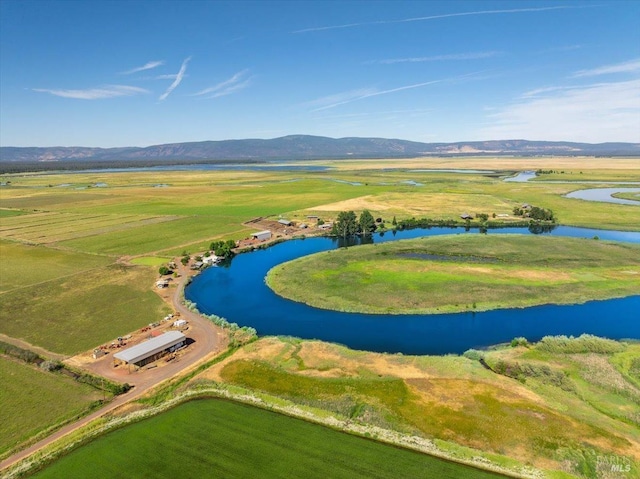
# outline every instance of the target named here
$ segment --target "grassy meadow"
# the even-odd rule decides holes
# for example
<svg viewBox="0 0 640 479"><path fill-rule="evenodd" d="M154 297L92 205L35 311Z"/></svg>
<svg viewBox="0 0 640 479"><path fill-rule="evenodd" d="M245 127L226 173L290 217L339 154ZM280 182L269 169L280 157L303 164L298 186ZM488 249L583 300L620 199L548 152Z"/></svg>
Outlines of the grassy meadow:
<svg viewBox="0 0 640 479"><path fill-rule="evenodd" d="M10 360L0 356L0 381L2 388L0 395L0 457L22 442L45 430L88 411L94 401L102 399L104 394L85 384L79 383L68 377L58 374L41 371L37 367Z"/></svg>
<svg viewBox="0 0 640 479"><path fill-rule="evenodd" d="M3 293L0 308L0 332L9 336L21 339L56 353L72 355L91 349L159 319L168 312L168 307L152 289L157 273L149 268L113 264L108 266L19 288Z"/></svg>
<svg viewBox="0 0 640 479"><path fill-rule="evenodd" d="M258 216L304 220L313 213L330 222L341 210L366 208L386 221L425 216L435 219L458 219L461 213L511 214L513 207L526 203L553 210L560 224L632 231L640 231L640 207L571 200L562 196L575 189L594 187L588 181L640 181L638 159L550 158L430 158L426 159L308 162L329 167L327 171L235 171L93 172L1 175L0 181L11 183L0 188L0 332L66 356L86 351L156 320L169 311L152 289L159 264L172 256L203 251L214 239L242 239L255 230L242 224ZM520 361L548 363L569 375L580 394L568 393L533 377L524 384L487 371L477 363L461 357L405 358L398 356L372 356L314 342L271 344L268 338L245 348L220 370L210 371L220 381L268 391L320 406L358 420L409 431L466 445L548 468L559 468L563 461L592 468L595 455L607 453L627 455L638 443L637 405L626 383L638 388L636 346L606 357L545 355L536 349L523 350ZM69 385L60 393L60 379L41 379L41 371L22 371L25 366L0 358L1 374L20 390L0 389L0 412L10 411L6 447L86 408L94 396ZM612 294L628 283L623 271L610 264L612 275L596 264L583 274L577 266L560 288L592 288ZM140 440L142 450L131 470L142 473L155 457L169 454L180 440L161 445ZM525 183L505 183L499 175L537 168L565 170ZM465 168L499 170L491 175L412 171L433 168ZM618 391L606 382L613 367L625 382ZM504 282L513 282L510 266L502 265ZM268 458L270 451L257 438L253 445ZM251 436L227 436L227 442L250 440ZM335 441L324 437L310 441L311 446ZM222 446L193 457L216 456ZM24 397L37 382L37 397ZM311 456L302 443L295 454ZM279 433L285 434L289 423L279 422ZM182 454L200 454L196 446ZM527 270L536 271L543 266L529 264ZM234 461L223 457L223 468ZM490 262L472 267L495 267ZM605 242L588 242L600 248ZM505 422L490 419L505 416Z"/></svg>
<svg viewBox="0 0 640 479"><path fill-rule="evenodd" d="M423 454L386 445L346 434L283 415L249 406L221 400L209 399L188 402L159 415L108 434L65 456L33 477L38 478L83 478L94 475L97 470L106 477L117 477L125 473L127 478L144 478L148 477L165 478L263 477L278 478L302 477L309 478L362 478L415 477L489 479L499 475L455 464Z"/></svg>
<svg viewBox="0 0 640 479"><path fill-rule="evenodd" d="M493 460L506 456L548 471L551 477L565 477L549 471L560 471L581 477L605 477L597 458L608 454L634 466L627 478L640 475L640 416L639 395L640 343L625 344L588 337L577 339L550 338L535 345L511 347L479 353L498 374L484 368L473 356L403 356L353 351L337 345L286 338L266 338L247 346L200 376L199 381L215 380L271 394L301 405L321 408L349 420L402 431L443 442L439 444L445 451L453 442L494 455Z"/></svg>
<svg viewBox="0 0 640 479"><path fill-rule="evenodd" d="M285 297L321 308L354 312L403 314L408 313L438 313L526 306L553 303L577 303L589 300L631 295L640 293L640 246L587 239L544 237L532 235L471 235L457 234L370 245L319 253L276 266L268 274L267 283L275 292Z"/></svg>

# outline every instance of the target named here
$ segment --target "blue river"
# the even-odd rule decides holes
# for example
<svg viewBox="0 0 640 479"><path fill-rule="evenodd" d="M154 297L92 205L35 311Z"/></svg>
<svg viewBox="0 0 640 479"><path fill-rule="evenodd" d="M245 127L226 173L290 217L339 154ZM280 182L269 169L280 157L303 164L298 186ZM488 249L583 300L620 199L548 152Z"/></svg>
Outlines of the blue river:
<svg viewBox="0 0 640 479"><path fill-rule="evenodd" d="M616 339L631 338L640 340L640 295L625 298L591 302L575 305L546 305L527 308L435 315L394 315L347 313L318 309L280 297L265 285L264 279L268 271L276 265L303 256L333 249L345 245L335 238L317 237L287 241L264 249L238 255L227 265L208 268L195 278L185 291L185 297L196 304L200 312L221 316L242 326L253 326L260 335L286 335L309 339L316 339L343 344L354 349L382 352L412 354L436 354L461 353L470 348L482 348L509 341L515 337L524 337L533 342L547 335L579 335L585 333ZM640 233L611 231L560 226L541 234L610 240L640 243ZM466 231L462 228L433 228L400 231L374 235L366 241L380 243L401 239L450 234L478 234L476 230ZM489 234L529 234L528 228L502 228L489 230Z"/></svg>

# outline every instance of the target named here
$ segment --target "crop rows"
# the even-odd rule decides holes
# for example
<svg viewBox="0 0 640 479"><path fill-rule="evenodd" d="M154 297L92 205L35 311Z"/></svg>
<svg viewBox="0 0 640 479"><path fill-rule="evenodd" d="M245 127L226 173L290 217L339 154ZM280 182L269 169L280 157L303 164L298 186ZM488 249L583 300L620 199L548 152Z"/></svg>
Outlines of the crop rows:
<svg viewBox="0 0 640 479"><path fill-rule="evenodd" d="M41 243L50 243L88 236L95 235L167 221L176 219L170 216L112 215L89 215L48 213L28 216L37 216L24 223L16 222L5 224L0 229L0 235L6 238Z"/></svg>

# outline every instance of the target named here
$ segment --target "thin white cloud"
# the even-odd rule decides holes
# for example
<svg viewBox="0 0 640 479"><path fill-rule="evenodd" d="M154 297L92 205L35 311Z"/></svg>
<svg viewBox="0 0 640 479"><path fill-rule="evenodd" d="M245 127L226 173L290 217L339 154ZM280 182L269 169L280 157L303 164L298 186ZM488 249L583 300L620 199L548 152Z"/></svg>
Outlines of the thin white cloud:
<svg viewBox="0 0 640 479"><path fill-rule="evenodd" d="M578 71L572 77L588 77L616 73L627 73L640 71L640 58L612 65L608 65L592 69Z"/></svg>
<svg viewBox="0 0 640 479"><path fill-rule="evenodd" d="M317 117L320 119L325 120L342 119L365 118L369 119L375 117L381 117L399 115L418 116L433 112L433 109L409 109L407 110L394 110L352 113L335 115L323 115Z"/></svg>
<svg viewBox="0 0 640 479"><path fill-rule="evenodd" d="M335 104L339 104L353 100L358 98L365 97L371 94L375 93L380 90L373 88L361 88L333 94L315 99L302 104L299 106L315 108L311 111L316 111L317 108Z"/></svg>
<svg viewBox="0 0 640 479"><path fill-rule="evenodd" d="M583 45L578 44L574 44L572 45L568 45L553 47L543 50L537 53L559 52L565 52L577 50L583 48Z"/></svg>
<svg viewBox="0 0 640 479"><path fill-rule="evenodd" d="M241 81L250 70L245 69L235 74L230 78L211 87L206 88L192 95L193 96L202 96L209 95L205 98L216 98L234 93L247 87L250 83L250 77Z"/></svg>
<svg viewBox="0 0 640 479"><path fill-rule="evenodd" d="M392 93L421 87L442 82L443 80L433 80L433 81L418 83L381 91L375 90L371 91L371 92L349 98L311 110L313 112L321 111L333 108L341 105L368 98Z"/></svg>
<svg viewBox="0 0 640 479"><path fill-rule="evenodd" d="M550 87L544 87L532 90L525 92L521 95L521 98L526 99L539 96L546 93L558 91L571 89L571 87L555 86Z"/></svg>
<svg viewBox="0 0 640 479"><path fill-rule="evenodd" d="M190 61L191 57L187 57L183 62L180 69L175 78L173 82L167 89L159 98L159 101L164 101L172 92L182 81L185 75L186 70L188 62Z"/></svg>
<svg viewBox="0 0 640 479"><path fill-rule="evenodd" d="M401 91L413 89L439 83L462 81L474 78L478 79L477 75L483 72L473 72L471 73L450 78L435 80L408 85L385 90L379 90L375 88L368 88L348 91L320 98L303 104L309 106L322 105L311 110L311 112L317 112L333 108L345 104L369 98Z"/></svg>
<svg viewBox="0 0 640 479"><path fill-rule="evenodd" d="M120 73L123 75L129 75L135 73L152 69L156 68L162 65L164 65L165 61L150 61L145 64L145 65L138 67L122 72Z"/></svg>
<svg viewBox="0 0 640 479"><path fill-rule="evenodd" d="M486 52L476 52L456 54L440 55L424 57L416 57L402 58L378 60L367 62L369 64L373 63L384 64L409 63L425 62L459 60L468 60L481 59L493 57L500 55L502 52L492 51L488 51Z"/></svg>
<svg viewBox="0 0 640 479"><path fill-rule="evenodd" d="M640 142L640 79L620 82L598 83L578 87L556 88L552 87L541 89L534 95L502 108L488 116L488 124L479 130L477 137L494 139L517 138L548 140L564 140L595 143L613 141Z"/></svg>
<svg viewBox="0 0 640 479"><path fill-rule="evenodd" d="M36 88L32 91L52 94L51 95L67 98L90 100L102 99L126 96L131 96L139 94L149 93L149 91L145 89L137 87L124 85L106 85L101 87L80 90L76 89L46 89Z"/></svg>
<svg viewBox="0 0 640 479"><path fill-rule="evenodd" d="M163 75L158 75L152 78L155 80L174 80L176 79L178 75L176 74L161 74Z"/></svg>
<svg viewBox="0 0 640 479"><path fill-rule="evenodd" d="M585 6L551 6L549 7L511 9L489 10L454 13L410 18L395 20L384 20L372 22L352 23L348 24L307 28L291 32L295 34L319 31L349 28L365 26L403 23L424 21L456 17L483 15L510 14L519 13L537 12L578 8L585 8Z"/></svg>

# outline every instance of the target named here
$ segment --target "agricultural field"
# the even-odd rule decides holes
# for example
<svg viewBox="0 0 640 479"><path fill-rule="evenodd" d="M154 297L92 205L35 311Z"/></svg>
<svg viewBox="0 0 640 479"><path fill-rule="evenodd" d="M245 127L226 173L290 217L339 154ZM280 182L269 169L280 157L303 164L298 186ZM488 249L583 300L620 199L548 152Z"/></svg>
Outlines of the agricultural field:
<svg viewBox="0 0 640 479"><path fill-rule="evenodd" d="M410 451L353 436L283 415L253 407L221 400L209 399L188 402L162 414L110 433L65 456L33 477L38 478L83 478L95 475L96 471L107 477L125 475L129 478L148 477L150 470L156 478L257 477L288 478L292 477L319 478L361 478L416 477L487 479L500 476Z"/></svg>
<svg viewBox="0 0 640 479"><path fill-rule="evenodd" d="M156 272L147 267L138 267L115 264L79 274L55 279L3 293L0 308L0 333L23 340L56 353L72 355L89 350L157 320L168 312L168 307L153 290Z"/></svg>
<svg viewBox="0 0 640 479"><path fill-rule="evenodd" d="M103 393L85 384L79 383L68 377L40 370L36 367L7 359L0 355L0 381L2 385L2 391L0 395L0 458L15 446L56 425L88 412L97 400L103 399Z"/></svg>
<svg viewBox="0 0 640 479"><path fill-rule="evenodd" d="M203 252L214 239L243 239L256 230L245 222L257 217L284 218L305 222L310 214L331 222L344 209L368 209L389 226L394 215L398 220L423 217L459 220L461 213L511 214L514 207L527 203L553 210L559 224L631 231L640 230L639 207L572 200L562 196L573 190L594 186L588 181L640 181L638 159L548 158L432 158L401 160L353 160L306 162L319 171L277 171L273 170L92 172L2 175L0 193L0 333L66 356L86 351L162 318L169 309L152 289L160 264L172 257ZM611 365L628 383L638 352L633 347L605 357L540 356L542 360L568 372L582 396L570 395L533 377L524 384L494 374L463 357L413 358L375 355L375 363L392 365L388 371L370 365L372 358L334 346L304 341L300 358L289 354L286 340L276 358L269 356L272 339L264 339L239 353L221 369L210 370L217 381L268 391L270 386L251 371L273 378L274 392L370 423L417 432L430 437L488 451L552 469L567 461L592 467L591 455L608 452L629 456L629 444L637 445L637 423L623 415L636 413L626 385L619 391L603 386ZM27 437L65 417L66 405L78 404L42 380L42 396L48 398L51 409L63 411L59 416L42 418L33 413L35 427L23 426ZM526 183L505 183L501 176L534 169L560 170ZM428 172L432 169L488 169L494 173ZM13 375L24 366L3 360L4 374ZM513 422L505 429L487 417L503 414ZM596 376L601 383L592 385L580 371L607 371ZM297 384L310 395L304 399L289 388ZM545 434L558 435L552 446L540 438ZM596 437L599 441L583 443L581 437ZM607 401L596 414L592 405ZM432 406L439 416L423 414ZM543 354L531 348L522 354ZM325 347L339 351L328 356ZM424 378L442 378L425 383ZM517 347L509 354L521 354Z"/></svg>
<svg viewBox="0 0 640 479"><path fill-rule="evenodd" d="M597 457L613 456L633 468L627 477L637 477L640 472L640 408L637 403L640 396L640 343L628 344L585 336L577 339L547 338L535 345L516 340L513 346L486 352L470 351L463 356L404 356L352 351L343 347L315 341L302 341L290 338L265 338L244 347L194 380L194 386L211 379L274 395L304 406L320 408L351 421L398 430L436 440L443 450L456 443L493 455L493 462L504 456L547 470L551 477L565 477L553 470L586 477L603 477ZM493 371L481 366L477 358L483 358Z"/></svg>
<svg viewBox="0 0 640 479"><path fill-rule="evenodd" d="M640 245L582 239L543 237L531 235L463 235L459 234L371 245L316 254L276 266L268 274L267 283L275 292L287 298L321 308L353 312L405 314L457 312L472 309L480 311L491 309L549 304L575 303L637 294L640 289Z"/></svg>
<svg viewBox="0 0 640 479"><path fill-rule="evenodd" d="M51 249L41 246L32 246L4 240L0 240L0 256L2 260L2 280L0 284L0 294L8 293L23 288L59 278L68 277L106 266L113 263L113 259L95 255L83 254Z"/></svg>

